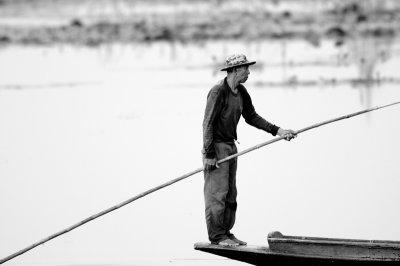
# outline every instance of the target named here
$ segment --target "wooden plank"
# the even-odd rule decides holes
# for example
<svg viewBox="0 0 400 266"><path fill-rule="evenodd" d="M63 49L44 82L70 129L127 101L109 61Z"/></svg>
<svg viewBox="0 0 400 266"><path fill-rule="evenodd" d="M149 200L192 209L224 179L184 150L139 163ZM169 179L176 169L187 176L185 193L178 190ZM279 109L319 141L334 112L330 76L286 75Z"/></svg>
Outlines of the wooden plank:
<svg viewBox="0 0 400 266"><path fill-rule="evenodd" d="M322 241L343 242L350 242L371 243L377 243L388 244L399 245L400 247L400 241L386 240L373 240L357 239L353 239L333 238L324 238L318 237L298 236L292 236L284 235L277 231L275 231L268 234L268 238L278 238L282 239L299 240L311 240Z"/></svg>

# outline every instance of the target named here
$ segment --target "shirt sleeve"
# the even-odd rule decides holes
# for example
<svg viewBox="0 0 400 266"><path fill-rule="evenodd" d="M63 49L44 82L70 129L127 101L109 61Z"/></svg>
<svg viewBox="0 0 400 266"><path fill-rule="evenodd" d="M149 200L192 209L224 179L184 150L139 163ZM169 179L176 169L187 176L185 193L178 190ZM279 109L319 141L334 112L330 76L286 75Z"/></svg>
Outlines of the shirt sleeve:
<svg viewBox="0 0 400 266"><path fill-rule="evenodd" d="M214 123L216 115L218 111L218 106L219 108L218 101L219 95L220 93L217 87L214 87L209 93L207 97L207 102L203 122L203 148L202 152L206 158L215 158L216 155L215 152L213 135L214 131Z"/></svg>
<svg viewBox="0 0 400 266"><path fill-rule="evenodd" d="M245 120L248 124L265 131L273 135L275 137L279 129L279 127L269 122L262 117L257 114L253 105L252 102L250 95L249 95L244 87L242 87L243 95L242 93L243 101L243 110L242 114Z"/></svg>

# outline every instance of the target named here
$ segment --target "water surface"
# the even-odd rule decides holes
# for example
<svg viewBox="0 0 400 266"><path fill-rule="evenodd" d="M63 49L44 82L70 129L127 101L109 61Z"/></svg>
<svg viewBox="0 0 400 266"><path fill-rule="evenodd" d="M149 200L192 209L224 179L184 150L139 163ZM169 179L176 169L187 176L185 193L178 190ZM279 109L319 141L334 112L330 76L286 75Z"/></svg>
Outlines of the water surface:
<svg viewBox="0 0 400 266"><path fill-rule="evenodd" d="M324 41L317 47L304 41L212 42L186 45L165 43L103 46L98 48L13 46L5 47L0 50L0 230L0 258L7 255L91 215L161 183L201 166L202 130L201 126L207 92L223 75L216 66L227 54L238 51L257 61L246 84L258 113L279 126L295 129L358 110L399 100L400 41L394 39L384 40L367 39L350 41L339 47L331 40ZM400 240L398 205L400 183L398 161L400 107L392 107L301 134L293 142L279 142L239 158L238 180L239 204L234 234L253 245L265 245L268 231L280 230L283 234L334 237ZM202 174L197 175L151 195L35 249L8 263L8 265L243 265L193 250L193 243L207 240L203 209ZM242 122L238 126L239 151L273 137Z"/></svg>

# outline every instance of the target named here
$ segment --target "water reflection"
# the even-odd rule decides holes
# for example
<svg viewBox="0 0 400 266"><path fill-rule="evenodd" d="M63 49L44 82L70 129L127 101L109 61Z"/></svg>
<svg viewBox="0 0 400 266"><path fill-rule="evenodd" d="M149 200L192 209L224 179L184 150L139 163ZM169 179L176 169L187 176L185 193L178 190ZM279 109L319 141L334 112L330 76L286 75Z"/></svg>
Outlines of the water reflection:
<svg viewBox="0 0 400 266"><path fill-rule="evenodd" d="M0 82L0 88L36 88L41 86L50 87L54 84L69 84L100 83L111 78L116 75L123 75L122 79L128 78L129 71L141 71L154 72L158 77L159 81L172 86L189 87L209 86L208 81L215 80L216 76L221 75L219 68L227 55L236 52L243 52L250 58L256 60L257 64L252 67L253 73L250 84L260 89L277 88L290 88L300 89L317 87L322 88L342 86L349 86L358 90L360 95L360 101L364 106L369 107L372 101L371 90L385 83L400 83L400 78L394 67L399 64L400 59L393 51L399 48L399 39L391 37L385 38L364 38L346 39L342 46L337 46L335 39L320 40L317 45L307 40L258 40L246 42L240 41L215 41L196 43L162 42L149 44L113 45L104 45L97 48L73 48L66 46L51 48L8 47L2 49L0 67L4 75ZM76 74L72 80L55 72L44 79L42 73L49 72L44 63L36 75L32 73L32 79L28 78L19 83L16 78L12 79L7 78L6 72L17 72L18 66L15 59L15 54L28 55L35 60L40 60L52 65L58 60L69 58L80 62L87 75L76 81ZM72 62L59 67L64 67L64 73L77 73L80 69L76 67L76 63ZM205 77L203 72L198 71L209 71L210 75ZM180 77L175 81L171 81L170 76ZM28 50L34 50L33 55L29 54ZM32 68L38 68L32 64Z"/></svg>
<svg viewBox="0 0 400 266"><path fill-rule="evenodd" d="M391 58L392 54L393 38L387 37L389 38L372 38L356 39L349 43L348 50L344 53L339 55L339 58L343 58L343 63L356 64L358 68L358 80L353 81L353 86L359 88L360 94L360 101L367 107L371 107L371 89L376 86L378 86L383 82L387 81L395 77L385 76L388 74L380 72L378 65L386 62Z"/></svg>
<svg viewBox="0 0 400 266"><path fill-rule="evenodd" d="M335 39L323 41L317 45L304 41L289 41L285 39L276 41L263 41L250 43L246 52L250 52L257 63L252 69L257 72L255 86L262 88L276 87L281 88L298 88L317 87L321 88L343 86L351 86L359 91L360 101L364 107L370 107L372 102L371 90L387 83L400 83L400 78L397 72L387 65L397 65L400 59L395 57L392 52L399 44L399 40L392 37L384 38L378 38L364 37L366 38L345 39L339 47ZM218 55L212 54L212 67L217 70L218 62L223 62L223 57L234 50L224 48L222 53ZM218 71L213 71L213 75L217 75ZM206 64L200 67L211 67Z"/></svg>

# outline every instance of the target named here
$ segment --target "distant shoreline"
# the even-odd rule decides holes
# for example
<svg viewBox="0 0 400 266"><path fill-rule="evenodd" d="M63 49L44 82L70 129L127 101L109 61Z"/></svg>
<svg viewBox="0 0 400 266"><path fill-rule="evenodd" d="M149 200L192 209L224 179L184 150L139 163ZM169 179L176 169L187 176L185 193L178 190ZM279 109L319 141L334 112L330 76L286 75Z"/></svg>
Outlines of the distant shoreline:
<svg viewBox="0 0 400 266"><path fill-rule="evenodd" d="M333 38L339 42L346 38L371 36L376 37L397 36L400 31L400 4L371 6L360 0L350 3L331 0L326 2L313 0L304 0L305 10L290 6L300 3L294 0L278 1L267 1L267 5L258 0L249 1L249 7L231 4L227 1L190 1L186 0L164 1L151 1L152 6L148 2L136 0L132 1L122 0L117 1L101 0L102 5L91 5L88 0L80 2L61 0L54 1L44 0L37 1L21 0L15 2L4 0L0 0L0 45L21 44L49 45L56 44L67 44L89 46L96 46L109 43L129 43L162 41L181 42L196 42L210 40L222 40L292 39L305 39L318 47L321 38Z"/></svg>

